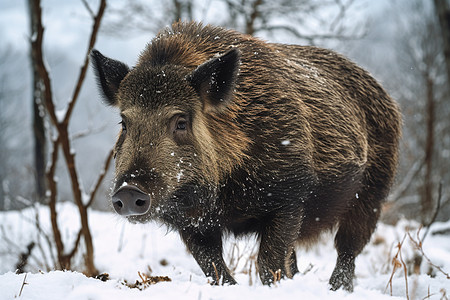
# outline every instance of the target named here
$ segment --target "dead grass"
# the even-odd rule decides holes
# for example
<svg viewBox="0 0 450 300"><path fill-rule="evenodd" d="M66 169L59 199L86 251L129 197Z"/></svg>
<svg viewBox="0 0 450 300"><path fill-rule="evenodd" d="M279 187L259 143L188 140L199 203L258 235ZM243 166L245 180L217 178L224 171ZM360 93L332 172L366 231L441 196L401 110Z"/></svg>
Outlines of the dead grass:
<svg viewBox="0 0 450 300"><path fill-rule="evenodd" d="M403 271L405 286L405 293L406 299L414 298L418 291L418 282L417 277L413 282L412 287L408 281L408 275L412 274L421 275L421 269L422 261L425 260L430 268L427 273L427 275L432 276L433 270L437 271L444 275L449 281L450 279L449 273L443 270L443 268L432 262L423 249L423 243L425 235L421 238L420 233L422 226L417 229L417 231L414 237L408 228L401 241L396 246L397 250L391 261L392 269L391 275L385 289L385 293L388 288L392 297L393 281L394 276L399 270ZM407 241L413 246L413 258L405 262L402 253L407 250L402 249L405 247L405 241ZM441 288L439 292L441 300L448 300L446 288ZM439 294L430 292L430 287L428 286L427 296L421 299L427 299ZM411 288L411 294L410 291L410 286Z"/></svg>
<svg viewBox="0 0 450 300"><path fill-rule="evenodd" d="M394 276L398 269L403 269L404 273L406 289L406 298L409 300L408 287L408 278L407 267L402 257L402 247L407 235L405 234L401 242L398 243L396 247L398 249L392 260L393 269L389 280L387 286L386 284L385 293L388 288L389 288L390 292L391 297L392 295L392 281Z"/></svg>
<svg viewBox="0 0 450 300"><path fill-rule="evenodd" d="M136 283L129 283L126 281L124 281L124 285L125 285L130 288L137 289L141 290L141 291L151 286L152 285L162 282L171 282L172 280L167 276L151 276L150 274L142 273L138 271L139 280L138 278L135 282Z"/></svg>

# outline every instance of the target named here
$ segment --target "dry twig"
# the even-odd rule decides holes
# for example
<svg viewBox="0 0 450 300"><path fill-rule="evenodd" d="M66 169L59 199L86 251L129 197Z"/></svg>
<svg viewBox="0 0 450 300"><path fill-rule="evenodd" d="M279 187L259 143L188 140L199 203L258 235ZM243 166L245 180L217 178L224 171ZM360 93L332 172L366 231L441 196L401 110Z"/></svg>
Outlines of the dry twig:
<svg viewBox="0 0 450 300"><path fill-rule="evenodd" d="M216 279L217 284L220 284L220 280L218 272L216 266L214 262L212 262L212 265L215 271Z"/></svg>
<svg viewBox="0 0 450 300"><path fill-rule="evenodd" d="M421 240L423 242L428 234L432 224L435 222L440 209L441 204L442 192L442 182L440 182L438 190L438 195L436 207L433 215L430 221L425 225L426 229L424 235Z"/></svg>
<svg viewBox="0 0 450 300"><path fill-rule="evenodd" d="M16 265L16 273L18 274L26 272L24 270L25 268L28 264L28 260L34 247L35 247L35 243L34 242L30 242L27 246L27 248L26 252L22 252L20 255L18 263Z"/></svg>
<svg viewBox="0 0 450 300"><path fill-rule="evenodd" d="M29 284L26 282L27 274L26 272L21 286L21 288L18 296L21 297L23 290L24 286Z"/></svg>
<svg viewBox="0 0 450 300"><path fill-rule="evenodd" d="M446 295L446 291L443 287L440 291L442 295L440 299L443 300L448 300L447 293Z"/></svg>
<svg viewBox="0 0 450 300"><path fill-rule="evenodd" d="M401 242L400 241L397 245L398 250L396 254L393 258L392 260L393 268L390 278L387 285L386 284L385 293L388 287L390 288L390 294L392 297L392 283L393 277L399 268L403 268L405 278L406 292L406 298L409 300L408 284L407 273L407 268L405 263L403 260L401 251L402 249L403 244L406 238L406 234L405 234Z"/></svg>
<svg viewBox="0 0 450 300"><path fill-rule="evenodd" d="M281 269L276 270L275 272L271 270L269 270L271 273L273 277L273 283L276 285L277 282L281 281Z"/></svg>
<svg viewBox="0 0 450 300"><path fill-rule="evenodd" d="M422 246L423 246L423 240L420 239L420 232L421 228L419 228L419 229L417 232L417 240L414 239L409 232L407 234L410 240L414 245L417 251L419 251L420 255L427 260L428 263L433 267L443 274L448 279L450 279L450 277L449 273L445 272L442 268L434 264L425 253Z"/></svg>

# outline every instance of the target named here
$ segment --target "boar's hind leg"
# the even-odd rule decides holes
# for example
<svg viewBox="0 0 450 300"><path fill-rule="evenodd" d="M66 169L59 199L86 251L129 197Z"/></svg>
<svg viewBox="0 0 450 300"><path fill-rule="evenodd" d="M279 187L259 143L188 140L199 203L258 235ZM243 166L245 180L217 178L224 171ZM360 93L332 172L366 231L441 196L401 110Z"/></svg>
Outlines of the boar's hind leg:
<svg viewBox="0 0 450 300"><path fill-rule="evenodd" d="M297 259L295 249L293 249L292 252L290 260L290 271L292 275L293 276L298 273L299 273L299 270L297 264Z"/></svg>
<svg viewBox="0 0 450 300"><path fill-rule="evenodd" d="M293 220L292 215L288 216L279 216L271 220L260 234L260 245L257 262L261 280L263 284L271 284L279 278L283 278L285 277L292 278L294 274L298 272L295 250L294 248L295 242L298 237L299 230L297 228L300 222L296 220Z"/></svg>
<svg viewBox="0 0 450 300"><path fill-rule="evenodd" d="M366 189L358 194L355 198L351 209L340 218L338 230L335 239L335 245L338 255L337 262L329 282L332 290L336 290L342 287L346 290L352 292L353 290L353 281L355 266L355 258L369 241L372 234L375 229L377 221L379 217L381 203L384 198L375 188L369 189L366 184Z"/></svg>
<svg viewBox="0 0 450 300"><path fill-rule="evenodd" d="M222 237L220 232L208 235L203 235L199 233L194 233L186 231L182 231L181 236L187 247L195 259L206 276L212 278L212 285L227 284L236 284L236 282L230 273L224 262L222 254Z"/></svg>

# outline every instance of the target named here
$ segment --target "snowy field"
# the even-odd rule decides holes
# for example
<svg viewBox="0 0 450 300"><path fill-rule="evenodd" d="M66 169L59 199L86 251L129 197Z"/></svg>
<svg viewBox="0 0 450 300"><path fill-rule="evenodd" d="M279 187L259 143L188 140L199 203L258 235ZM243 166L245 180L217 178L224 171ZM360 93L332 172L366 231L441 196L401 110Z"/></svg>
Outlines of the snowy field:
<svg viewBox="0 0 450 300"><path fill-rule="evenodd" d="M410 275L405 279L402 267L398 268L392 279L392 297L389 284L393 269L392 260L399 251L398 243L402 241L406 232L410 232L412 238L417 239L418 224L412 222L402 221L395 227L380 224L370 243L356 261L356 278L354 294L350 294L341 290L336 292L329 291L327 282L334 266L336 256L330 236L326 236L318 246L308 250L298 250L299 266L302 274L298 274L292 279L283 280L272 287L263 286L255 274L255 241L251 238L236 241L231 238L226 242L225 256L227 263L234 272L239 286L210 286L194 260L187 252L178 235L157 224L141 225L128 224L111 213L91 211L90 222L95 245L95 263L100 272L108 273L110 279L105 282L84 276L81 272L64 271L45 271L44 261L51 261L46 249L47 242L36 233L34 221L38 211L43 231L50 232L50 226L47 208L43 207L36 210L30 209L19 212L0 212L1 231L0 236L0 299L131 299L298 299L407 299L406 285L409 299L448 299L450 295L450 280L444 272L450 272L450 222L434 224L424 242L423 251L435 266L431 266L424 257L420 270L420 275ZM76 237L79 222L76 209L71 203L58 206L61 231L67 245ZM35 247L29 260L28 274L14 274L19 255L32 240L41 245ZM398 257L409 267L416 251L410 237L406 235ZM142 282L138 272L143 276L168 276L172 281L153 284L141 289L128 287L138 281ZM447 234L435 234L446 230ZM442 272L435 267L441 267Z"/></svg>

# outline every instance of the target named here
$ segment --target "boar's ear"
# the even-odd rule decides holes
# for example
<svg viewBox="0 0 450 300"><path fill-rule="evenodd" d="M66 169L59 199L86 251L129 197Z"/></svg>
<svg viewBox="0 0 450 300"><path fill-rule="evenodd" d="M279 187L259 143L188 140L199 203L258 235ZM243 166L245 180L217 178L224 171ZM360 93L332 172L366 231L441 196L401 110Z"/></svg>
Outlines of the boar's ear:
<svg viewBox="0 0 450 300"><path fill-rule="evenodd" d="M121 62L108 58L104 56L97 50L92 50L91 55L92 63L97 80L99 86L100 86L103 93L103 97L108 104L113 106L117 104L116 96L120 83L129 71L128 66Z"/></svg>
<svg viewBox="0 0 450 300"><path fill-rule="evenodd" d="M221 108L226 106L232 97L239 69L240 59L240 52L236 47L221 56L216 57L204 63L195 69L188 77L189 82L199 95L203 101L205 110L220 110Z"/></svg>

